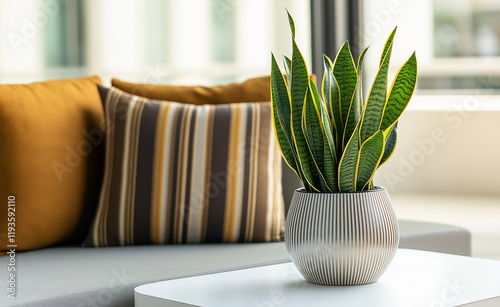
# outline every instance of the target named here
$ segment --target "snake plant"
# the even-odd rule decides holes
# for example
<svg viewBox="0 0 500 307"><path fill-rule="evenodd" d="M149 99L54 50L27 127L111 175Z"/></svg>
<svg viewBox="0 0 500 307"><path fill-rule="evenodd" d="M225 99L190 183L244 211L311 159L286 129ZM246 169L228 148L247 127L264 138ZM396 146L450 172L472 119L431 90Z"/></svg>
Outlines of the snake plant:
<svg viewBox="0 0 500 307"><path fill-rule="evenodd" d="M286 73L282 73L273 54L271 72L271 92L274 130L277 142L284 160L303 182L305 190L317 192L350 192L374 189L373 177L378 167L387 161L394 151L396 143L398 119L406 107L414 91L417 74L417 60L414 52L396 74L392 85L388 92L388 70L396 27L386 42L380 59L379 68L365 103L362 92L362 66L367 47L361 52L356 67L347 41L344 43L333 62L324 55L324 74L319 91L311 78L305 62L295 40L295 26L292 17L288 14L289 22L292 34L292 58L284 57L284 66Z"/></svg>

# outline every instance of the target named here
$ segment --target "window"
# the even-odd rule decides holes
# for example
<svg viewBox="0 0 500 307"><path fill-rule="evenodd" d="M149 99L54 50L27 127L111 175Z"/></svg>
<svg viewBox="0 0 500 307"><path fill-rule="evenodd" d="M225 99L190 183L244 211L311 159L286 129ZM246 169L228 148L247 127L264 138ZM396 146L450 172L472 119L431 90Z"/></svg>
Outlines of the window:
<svg viewBox="0 0 500 307"><path fill-rule="evenodd" d="M462 94L470 95L483 94L498 94L500 90L500 1L494 0L363 0L363 17L364 23L362 37L365 45L372 45L365 61L370 81L372 80L377 68L374 64L387 37L394 26L398 26L392 58L392 76L413 50L417 50L419 73L417 88L417 94L439 95Z"/></svg>
<svg viewBox="0 0 500 307"><path fill-rule="evenodd" d="M310 62L310 11L308 1L287 0L120 0L0 0L0 82L28 82L54 78L73 77L97 73L107 83L112 76L132 81L153 83L210 84L228 82L270 73L270 51L278 56L291 54L291 43L285 7L293 14L296 24L298 42L308 62Z"/></svg>

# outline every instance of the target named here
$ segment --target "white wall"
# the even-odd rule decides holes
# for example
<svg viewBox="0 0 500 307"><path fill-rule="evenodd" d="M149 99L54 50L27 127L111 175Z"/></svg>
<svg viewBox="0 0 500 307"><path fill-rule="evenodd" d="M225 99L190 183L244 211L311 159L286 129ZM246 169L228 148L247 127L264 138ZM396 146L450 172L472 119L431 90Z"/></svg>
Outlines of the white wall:
<svg viewBox="0 0 500 307"><path fill-rule="evenodd" d="M500 196L500 99L488 99L480 102L481 96L464 96L460 98L456 96L451 104L438 106L442 110L433 110L425 105L426 96L416 96L411 103L413 108L405 112L399 122L398 141L395 153L387 163L380 168L374 179L375 184L386 187L391 193L430 193L491 196ZM427 100L437 99L434 97Z"/></svg>

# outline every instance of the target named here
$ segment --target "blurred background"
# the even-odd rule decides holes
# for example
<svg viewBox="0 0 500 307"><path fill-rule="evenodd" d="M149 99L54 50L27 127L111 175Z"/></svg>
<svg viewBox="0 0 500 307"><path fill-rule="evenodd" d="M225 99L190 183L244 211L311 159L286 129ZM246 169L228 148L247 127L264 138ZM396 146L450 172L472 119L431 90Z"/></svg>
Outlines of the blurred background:
<svg viewBox="0 0 500 307"><path fill-rule="evenodd" d="M0 0L0 82L24 82L49 78L71 77L97 73L104 80L112 76L129 80L153 83L170 82L185 84L212 84L228 82L253 76L269 74L271 51L279 55L290 52L290 33L285 7L293 13L297 26L297 37L303 47L304 55L310 60L310 17L308 1L276 0L270 1L214 0L63 0Z"/></svg>
<svg viewBox="0 0 500 307"><path fill-rule="evenodd" d="M115 76L161 82L218 83L247 76L269 74L270 50L278 55L290 53L290 35L284 7L291 12L297 24L297 39L306 58L311 59L311 29L310 2L297 0L176 0L0 0L0 82L24 82L47 78L98 74L104 77ZM463 94L477 88L500 90L500 0L365 0L360 2L361 21L357 30L364 46L371 45L368 56L377 57L380 49L393 26L398 25L399 29L395 45L393 68L414 50L418 50L419 68L419 93ZM374 74L373 67L366 72ZM367 60L367 64L377 61Z"/></svg>

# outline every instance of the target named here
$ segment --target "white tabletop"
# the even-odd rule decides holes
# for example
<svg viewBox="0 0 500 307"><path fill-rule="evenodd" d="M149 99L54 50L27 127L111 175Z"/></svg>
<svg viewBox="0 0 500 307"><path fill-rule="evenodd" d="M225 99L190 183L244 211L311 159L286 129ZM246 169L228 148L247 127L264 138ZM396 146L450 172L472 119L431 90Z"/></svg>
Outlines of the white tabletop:
<svg viewBox="0 0 500 307"><path fill-rule="evenodd" d="M440 307L445 306L496 307L500 306L500 261L404 249L399 249L391 265L379 281L370 285L335 287L314 285L306 282L291 263L280 264L207 275L166 281L143 285L135 288L135 307L184 306L251 306L255 307L294 306L350 306L393 307L397 306Z"/></svg>

